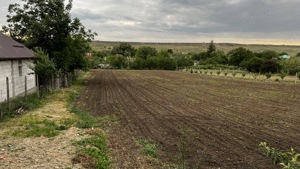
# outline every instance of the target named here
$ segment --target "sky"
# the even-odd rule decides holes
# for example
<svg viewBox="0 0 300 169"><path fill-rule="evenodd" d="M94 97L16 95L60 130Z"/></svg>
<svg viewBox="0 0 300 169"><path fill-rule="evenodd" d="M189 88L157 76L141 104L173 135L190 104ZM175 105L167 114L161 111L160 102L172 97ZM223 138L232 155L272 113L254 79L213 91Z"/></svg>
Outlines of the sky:
<svg viewBox="0 0 300 169"><path fill-rule="evenodd" d="M108 41L149 42L185 42L196 43L209 42L212 40L217 43L232 43L255 44L300 45L300 0L151 0L73 0L73 7L71 13L71 17L78 17L86 28L99 33L95 40ZM6 18L8 5L12 3L18 3L22 0L0 0L0 25L6 25Z"/></svg>

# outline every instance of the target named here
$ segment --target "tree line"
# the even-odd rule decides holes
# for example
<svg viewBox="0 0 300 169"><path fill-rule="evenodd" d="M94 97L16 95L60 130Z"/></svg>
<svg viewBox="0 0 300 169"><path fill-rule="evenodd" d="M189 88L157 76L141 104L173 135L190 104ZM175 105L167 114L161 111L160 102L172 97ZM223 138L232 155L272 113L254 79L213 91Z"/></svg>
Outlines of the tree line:
<svg viewBox="0 0 300 169"><path fill-rule="evenodd" d="M300 71L300 53L296 56L286 59L280 58L281 55L289 55L284 52L280 53L270 50L259 52L252 52L251 50L241 47L232 50L227 53L217 49L213 41L211 41L206 51L198 53L190 53L186 54L180 53L173 53L172 49L158 51L154 48L149 46L143 46L136 49L128 43L121 43L110 51L106 51L106 53L100 52L102 57L107 54L107 61L112 67L120 69L150 69L175 70L193 66L196 64L208 68L235 68L244 69L250 72L257 73L282 73L294 75Z"/></svg>

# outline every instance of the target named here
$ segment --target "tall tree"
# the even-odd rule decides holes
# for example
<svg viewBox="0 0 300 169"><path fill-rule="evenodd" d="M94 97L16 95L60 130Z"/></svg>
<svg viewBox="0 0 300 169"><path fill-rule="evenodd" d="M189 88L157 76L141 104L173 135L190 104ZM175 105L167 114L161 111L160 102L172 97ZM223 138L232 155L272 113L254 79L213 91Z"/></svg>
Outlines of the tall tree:
<svg viewBox="0 0 300 169"><path fill-rule="evenodd" d="M207 49L207 55L209 55L214 52L216 51L216 47L213 40L212 39Z"/></svg>
<svg viewBox="0 0 300 169"><path fill-rule="evenodd" d="M89 42L94 39L95 34L90 30L86 31L84 26L83 26L78 18L71 19L70 12L72 8L72 0L70 0L65 6L64 0L22 0L24 5L17 4L17 3L9 5L7 18L8 25L2 27L4 33L9 34L14 39L25 44L28 48L41 47L43 51L49 53L49 57L54 59L58 69L60 69L65 72L72 71L77 68L82 68L83 66L82 61L85 54L89 48Z"/></svg>

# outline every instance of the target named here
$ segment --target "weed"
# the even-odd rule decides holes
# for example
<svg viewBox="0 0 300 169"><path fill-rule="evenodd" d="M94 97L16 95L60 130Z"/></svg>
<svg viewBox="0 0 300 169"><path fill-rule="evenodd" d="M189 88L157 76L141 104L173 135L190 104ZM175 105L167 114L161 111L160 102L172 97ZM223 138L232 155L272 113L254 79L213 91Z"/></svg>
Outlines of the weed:
<svg viewBox="0 0 300 169"><path fill-rule="evenodd" d="M267 73L265 74L266 78L266 79L270 79L272 77L272 73Z"/></svg>
<svg viewBox="0 0 300 169"><path fill-rule="evenodd" d="M22 114L24 111L28 111L36 109L40 107L44 104L45 98L45 97L40 98L35 94L30 94L32 95L28 95L25 99L25 97L19 97L11 101L10 107L9 109L6 103L1 103L0 106L0 110L2 113L2 118L0 118L0 122L3 121L5 121L11 118L13 118L17 116Z"/></svg>
<svg viewBox="0 0 300 169"><path fill-rule="evenodd" d="M236 75L236 73L232 73L232 76L235 77Z"/></svg>
<svg viewBox="0 0 300 169"><path fill-rule="evenodd" d="M271 158L273 164L278 164L280 163L283 167L283 169L299 169L300 167L300 162L298 159L299 156L300 158L300 154L296 153L292 147L290 152L282 152L277 149L268 147L266 142L263 142L259 144L259 146L264 148L264 152L266 156Z"/></svg>
<svg viewBox="0 0 300 169"><path fill-rule="evenodd" d="M142 145L143 146L142 153L146 156L153 157L151 158L156 158L157 156L158 148L157 150L157 145L151 141L146 139L138 139L138 143Z"/></svg>
<svg viewBox="0 0 300 169"><path fill-rule="evenodd" d="M41 120L35 117L27 119L26 119L20 124L24 126L18 129L13 132L12 133L13 136L32 137L41 137L39 136L52 137L56 136L59 134L59 130L61 130L60 126L58 126L55 122L48 120Z"/></svg>
<svg viewBox="0 0 300 169"><path fill-rule="evenodd" d="M180 127L179 130L179 149L178 147L179 153L179 162L178 167L181 169L186 169L188 167L187 158L187 157L189 153L188 145L192 138L191 135L191 130L187 128L184 128Z"/></svg>
<svg viewBox="0 0 300 169"><path fill-rule="evenodd" d="M280 77L283 81L285 77L286 77L287 73L282 71L280 75Z"/></svg>
<svg viewBox="0 0 300 169"><path fill-rule="evenodd" d="M91 137L84 139L80 141L75 142L75 144L82 147L82 148L77 155L79 154L83 154L87 155L92 158L95 163L96 168L103 169L110 168L110 163L111 163L108 156L106 148L106 138L103 134L102 132L98 132L97 134ZM75 160L75 158L73 158L73 163Z"/></svg>
<svg viewBox="0 0 300 169"><path fill-rule="evenodd" d="M244 71L242 74L242 78L243 78L247 75L246 74Z"/></svg>

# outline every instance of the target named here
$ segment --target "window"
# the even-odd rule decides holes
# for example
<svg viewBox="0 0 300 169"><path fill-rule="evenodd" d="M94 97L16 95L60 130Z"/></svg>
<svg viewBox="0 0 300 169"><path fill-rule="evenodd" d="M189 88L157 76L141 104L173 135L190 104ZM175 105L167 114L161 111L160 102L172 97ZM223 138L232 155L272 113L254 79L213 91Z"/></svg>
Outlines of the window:
<svg viewBox="0 0 300 169"><path fill-rule="evenodd" d="M19 76L22 76L22 60L18 60L18 64Z"/></svg>

